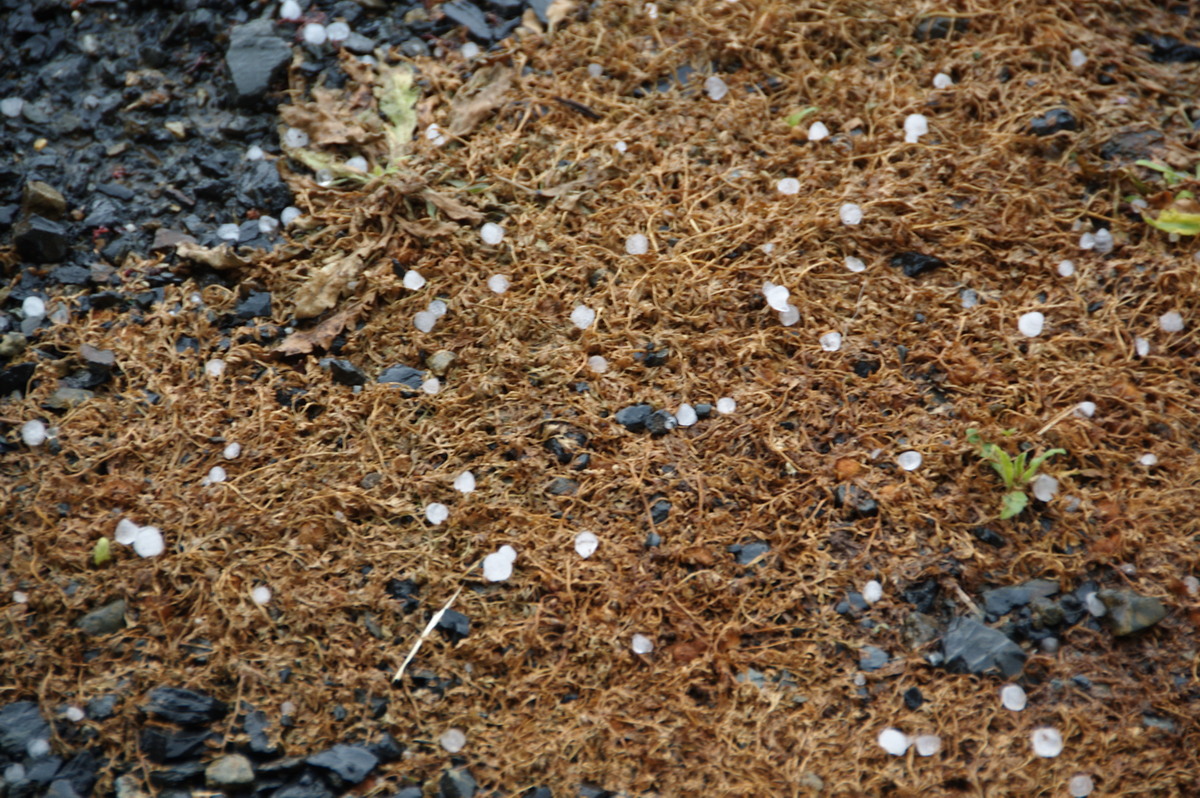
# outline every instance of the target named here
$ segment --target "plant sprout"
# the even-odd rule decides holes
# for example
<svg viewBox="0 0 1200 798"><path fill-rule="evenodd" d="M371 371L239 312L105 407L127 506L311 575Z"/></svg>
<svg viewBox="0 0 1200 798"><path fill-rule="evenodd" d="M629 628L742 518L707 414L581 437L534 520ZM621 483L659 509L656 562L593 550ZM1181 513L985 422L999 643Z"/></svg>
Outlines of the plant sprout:
<svg viewBox="0 0 1200 798"><path fill-rule="evenodd" d="M1000 520L1006 520L1015 516L1022 512L1028 504L1028 496L1024 488L1036 478L1038 470L1045 461L1057 454L1066 454L1066 450L1059 448L1051 449L1028 460L1029 452L1022 452L1013 458L995 444L982 440L978 428L968 428L966 436L968 443L979 447L979 456L988 462L1000 476L1007 490L1002 500Z"/></svg>
<svg viewBox="0 0 1200 798"><path fill-rule="evenodd" d="M1180 235L1200 235L1200 204L1196 200L1194 192L1186 189L1177 190L1169 204L1159 210L1157 217L1152 217L1143 210L1142 215L1144 220L1152 226L1164 232ZM1158 172L1169 189L1173 189L1187 182L1200 180L1200 166L1197 166L1195 175L1173 169L1165 165L1143 159L1135 162L1139 166ZM1144 194L1151 194L1151 187L1134 178L1134 184Z"/></svg>

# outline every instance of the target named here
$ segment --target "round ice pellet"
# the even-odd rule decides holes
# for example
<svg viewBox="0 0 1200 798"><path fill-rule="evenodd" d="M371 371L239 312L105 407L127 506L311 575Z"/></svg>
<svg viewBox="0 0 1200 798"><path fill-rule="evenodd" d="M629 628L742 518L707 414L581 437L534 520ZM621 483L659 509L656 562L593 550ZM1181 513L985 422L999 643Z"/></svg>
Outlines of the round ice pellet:
<svg viewBox="0 0 1200 798"><path fill-rule="evenodd" d="M415 270L411 269L405 272L402 282L405 288L411 291L415 291L419 290L425 286L427 281L420 273Z"/></svg>
<svg viewBox="0 0 1200 798"><path fill-rule="evenodd" d="M440 736L439 741L444 750L451 754L456 754L464 749L466 742L466 736L464 732L457 728L450 728Z"/></svg>
<svg viewBox="0 0 1200 798"><path fill-rule="evenodd" d="M455 489L462 493L470 493L474 491L476 487L476 481L472 471L464 471L455 478L453 485Z"/></svg>
<svg viewBox="0 0 1200 798"><path fill-rule="evenodd" d="M41 420L33 419L24 423L20 430L21 438L25 445L31 447L36 447L42 445L48 438L47 426Z"/></svg>
<svg viewBox="0 0 1200 798"><path fill-rule="evenodd" d="M253 602L260 606L266 605L271 601L272 595L270 588L264 585L260 585L253 588L251 595Z"/></svg>
<svg viewBox="0 0 1200 798"><path fill-rule="evenodd" d="M898 455L896 461L901 468L906 471L913 471L921 466L923 459L922 454L914 450L908 450Z"/></svg>
<svg viewBox="0 0 1200 798"><path fill-rule="evenodd" d="M1027 703L1027 699L1025 691L1018 685L1014 684L1008 684L1001 688L1000 693L1001 702L1004 707L1010 711L1019 712L1025 710Z"/></svg>
<svg viewBox="0 0 1200 798"><path fill-rule="evenodd" d="M503 240L505 229L498 224L487 222L480 229L480 236L484 243L490 246L498 245Z"/></svg>
<svg viewBox="0 0 1200 798"><path fill-rule="evenodd" d="M777 184L777 189L781 194L788 195L795 195L799 193L801 187L798 179L789 177L779 180Z"/></svg>
<svg viewBox="0 0 1200 798"><path fill-rule="evenodd" d="M303 12L297 0L285 0L281 5L279 15L280 19L287 21L297 21L302 18Z"/></svg>
<svg viewBox="0 0 1200 798"><path fill-rule="evenodd" d="M281 223L286 226L290 225L302 215L302 211L300 209L293 206L289 206L282 211L280 217Z"/></svg>
<svg viewBox="0 0 1200 798"><path fill-rule="evenodd" d="M489 289L496 294L502 294L506 292L510 286L510 282L509 278L501 274L495 274L489 278L487 284Z"/></svg>
<svg viewBox="0 0 1200 798"><path fill-rule="evenodd" d="M587 330L594 322L596 317L596 313L593 309L583 305L577 305L570 314L570 320L574 326L581 330Z"/></svg>
<svg viewBox="0 0 1200 798"><path fill-rule="evenodd" d="M1175 311L1171 311L1161 315L1159 319L1160 328L1165 332L1172 333L1184 330L1184 323L1181 314Z"/></svg>
<svg viewBox="0 0 1200 798"><path fill-rule="evenodd" d="M857 257L851 256L846 256L844 260L844 265L849 271L857 273L865 271L867 267L864 261Z"/></svg>
<svg viewBox="0 0 1200 798"><path fill-rule="evenodd" d="M921 136L925 135L928 131L928 120L923 114L910 114L905 118L904 125L905 139L906 143L916 143Z"/></svg>
<svg viewBox="0 0 1200 798"><path fill-rule="evenodd" d="M682 403L675 414L676 421L680 427L689 427L698 422L698 416L694 408L689 403Z"/></svg>
<svg viewBox="0 0 1200 798"><path fill-rule="evenodd" d="M285 130L283 140L284 145L289 148L301 148L307 146L310 140L308 135L304 130L294 127L290 127Z"/></svg>
<svg viewBox="0 0 1200 798"><path fill-rule="evenodd" d="M705 79L704 86L704 90L711 101L719 101L725 98L728 93L728 87L724 80L719 76L713 75Z"/></svg>
<svg viewBox="0 0 1200 798"><path fill-rule="evenodd" d="M336 21L326 26L325 31L328 40L335 43L342 42L349 38L351 34L350 26L344 22L340 21Z"/></svg>
<svg viewBox="0 0 1200 798"><path fill-rule="evenodd" d="M240 230L239 225L233 223L221 224L217 229L217 235L221 240L228 241L237 241L240 236Z"/></svg>
<svg viewBox="0 0 1200 798"><path fill-rule="evenodd" d="M863 218L863 213L861 207L853 203L845 203L840 206L839 215L841 220L844 225L856 225L860 224Z"/></svg>
<svg viewBox="0 0 1200 798"><path fill-rule="evenodd" d="M828 138L830 134L828 127L823 123L818 121L809 126L807 137L810 142L816 142Z"/></svg>
<svg viewBox="0 0 1200 798"><path fill-rule="evenodd" d="M951 76L945 73L940 72L935 75L933 82L933 86L937 89L946 89L953 85L953 80Z"/></svg>
<svg viewBox="0 0 1200 798"><path fill-rule="evenodd" d="M879 746L887 753L894 756L902 756L908 749L911 743L909 737L898 729L888 727L880 732L877 739Z"/></svg>
<svg viewBox="0 0 1200 798"><path fill-rule="evenodd" d="M595 373L600 374L606 373L609 368L609 363L605 357L598 355L592 355L587 360L587 365L590 370Z"/></svg>
<svg viewBox="0 0 1200 798"><path fill-rule="evenodd" d="M823 351L834 352L839 351L842 345L842 335L837 332L828 332L820 336L819 343Z"/></svg>
<svg viewBox="0 0 1200 798"><path fill-rule="evenodd" d="M728 415L736 412L737 404L733 398L728 397L721 397L716 403L716 411L724 415Z"/></svg>
<svg viewBox="0 0 1200 798"><path fill-rule="evenodd" d="M449 513L449 509L443 504L434 502L426 506L425 511L425 515L428 522L434 525L439 525L448 519Z"/></svg>
<svg viewBox="0 0 1200 798"><path fill-rule="evenodd" d="M317 23L309 23L304 26L302 33L305 43L314 46L320 46L326 43L328 36L327 30L325 26Z"/></svg>
<svg viewBox="0 0 1200 798"><path fill-rule="evenodd" d="M46 306L44 300L36 296L27 296L22 303L22 313L26 319L40 318L44 318L46 314Z"/></svg>
<svg viewBox="0 0 1200 798"><path fill-rule="evenodd" d="M648 239L645 235L639 233L629 236L625 241L625 249L628 255L639 256L648 253L649 244Z"/></svg>
<svg viewBox="0 0 1200 798"><path fill-rule="evenodd" d="M599 541L596 535L589 531L582 531L576 535L574 542L574 547L577 554L581 557L586 559L591 557L596 551L598 547Z"/></svg>
<svg viewBox="0 0 1200 798"><path fill-rule="evenodd" d="M1048 727L1034 729L1031 735L1031 743L1034 754L1039 757L1046 758L1055 758L1063 751L1063 742L1060 732L1056 729Z"/></svg>
<svg viewBox="0 0 1200 798"><path fill-rule="evenodd" d="M1025 336L1030 338L1039 336L1043 332L1045 320L1045 316L1041 312L1033 311L1022 315L1018 320L1018 328L1020 333Z"/></svg>
<svg viewBox="0 0 1200 798"><path fill-rule="evenodd" d="M642 655L649 654L653 649L653 643L647 635L639 634L633 634L631 641L631 649L635 654Z"/></svg>
<svg viewBox="0 0 1200 798"><path fill-rule="evenodd" d="M869 604L873 604L881 600L883 595L883 586L878 580L870 580L864 586L862 590L862 595L865 601Z"/></svg>
<svg viewBox="0 0 1200 798"><path fill-rule="evenodd" d="M941 750L942 742L941 738L937 735L931 734L925 734L917 737L915 741L915 748L918 755L924 757L933 756Z"/></svg>

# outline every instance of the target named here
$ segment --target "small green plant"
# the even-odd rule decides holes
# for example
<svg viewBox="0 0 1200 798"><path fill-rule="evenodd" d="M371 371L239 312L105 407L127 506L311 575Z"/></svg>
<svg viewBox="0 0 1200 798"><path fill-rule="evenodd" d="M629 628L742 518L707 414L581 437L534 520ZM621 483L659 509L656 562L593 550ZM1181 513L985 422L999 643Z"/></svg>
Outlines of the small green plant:
<svg viewBox="0 0 1200 798"><path fill-rule="evenodd" d="M979 456L988 462L1000 476L1007 490L1002 500L1000 520L1006 520L1015 516L1024 510L1028 503L1028 496L1024 489L1037 475L1038 470L1045 461L1057 454L1066 454L1066 450L1059 448L1051 449L1028 460L1029 452L1022 452L1014 458L1009 455L997 445L983 440L977 428L969 428L966 435L968 443L979 448Z"/></svg>
<svg viewBox="0 0 1200 798"><path fill-rule="evenodd" d="M101 537L96 543L93 550L92 557L93 564L98 567L102 566L111 559L110 542L107 537Z"/></svg>
<svg viewBox="0 0 1200 798"><path fill-rule="evenodd" d="M786 123L792 127L799 125L805 118L815 113L820 109L816 106L808 106L789 115L785 119Z"/></svg>
<svg viewBox="0 0 1200 798"><path fill-rule="evenodd" d="M1143 219L1152 226L1164 232L1188 236L1200 234L1200 203L1197 203L1194 192L1187 189L1174 190L1182 184L1200 180L1200 165L1197 166L1195 175L1178 171L1165 165L1143 159L1135 162L1139 166L1155 171L1162 175L1162 180L1168 189L1167 197L1171 201L1163 207L1162 203L1167 199L1160 199L1154 206L1159 208L1156 218L1142 211ZM1153 194L1153 186L1135 178L1133 182L1139 191L1146 196ZM1170 196L1172 189L1174 194Z"/></svg>

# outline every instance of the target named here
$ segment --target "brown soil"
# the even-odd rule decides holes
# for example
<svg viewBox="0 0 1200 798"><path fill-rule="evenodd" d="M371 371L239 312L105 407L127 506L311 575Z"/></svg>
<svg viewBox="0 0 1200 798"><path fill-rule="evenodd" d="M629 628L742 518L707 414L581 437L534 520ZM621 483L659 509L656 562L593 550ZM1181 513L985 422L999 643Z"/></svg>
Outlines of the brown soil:
<svg viewBox="0 0 1200 798"><path fill-rule="evenodd" d="M922 2L705 2L660 3L656 21L638 3L610 2L483 59L515 70L508 89L475 88L477 120L453 108L468 68L457 60L418 63L425 85L414 152L395 175L364 187L319 188L302 168L288 174L307 216L290 246L241 270L242 285L273 291L276 323L306 330L328 318L309 354L287 355L234 334L230 348L205 313L171 310L197 289L187 284L141 319L104 310L44 333L37 346L113 349L122 376L92 400L53 418L62 450L24 449L1 462L3 613L0 700L37 697L46 713L118 689L129 696L117 718L94 724L107 753L136 762L140 696L159 684L186 686L268 711L293 701L296 724L278 737L293 755L390 730L412 755L382 769L359 792L384 795L406 780L433 783L449 762L436 741L449 726L465 730L464 760L486 790L548 784L565 796L583 781L632 794L787 795L823 786L823 795L1064 795L1071 775L1093 773L1099 795L1195 795L1200 777L1197 603L1180 580L1197 571L1199 281L1193 239L1172 243L1129 208L1134 176L1162 188L1154 173L1100 152L1113 137L1149 129L1164 135L1149 157L1190 170L1200 158L1191 124L1198 66L1152 63L1136 32L1182 33L1197 21L1148 2L953 2L942 13L966 24L949 38L918 41L914 28L941 8ZM1033 648L1023 676L1030 706L1013 714L997 700L1003 678L951 674L924 661L938 645L906 645L904 588L933 578L964 615L983 588L1056 578L1068 591L1087 579L1161 598L1172 611L1156 628L1127 640L1076 625L1053 656ZM1042 468L1061 483L1058 497L998 522L1002 485L964 439L969 426L995 441L1067 450ZM632 402L670 408L733 396L738 408L658 438L626 431L609 416ZM163 529L169 550L148 560L117 544L110 564L92 567L92 547L124 516ZM374 384L382 367L421 363L441 348L458 356L434 396ZM391 678L429 619L462 587L453 607L471 617L471 634L456 645L430 635L398 684ZM293 96L302 115L373 107L365 68L342 94ZM889 757L875 740L885 726L943 737L936 757ZM81 615L119 597L129 601L125 632L93 640L72 626ZM873 577L885 584L869 630L833 606ZM373 378L357 395L317 363L341 332L341 352ZM45 376L24 400L3 406L10 441L58 386ZM586 436L587 467L561 466L544 442L574 430ZM519 552L511 580L486 585L477 564L504 543ZM787 286L802 320L786 328L761 298L765 279ZM832 499L845 482L878 500L877 516L851 519ZM1061 729L1066 750L1054 760L1033 757L1028 735L1044 724ZM912 279L889 264L895 253L936 254L947 266ZM1031 118L1066 107L1079 130L1033 137ZM1080 250L1077 224L1114 230L1112 256ZM698 68L683 90L632 96L685 63ZM385 586L402 577L418 583L422 610L405 614ZM861 646L883 647L894 659L855 686ZM759 566L737 566L727 547L755 539L772 547ZM437 295L450 309L429 335L411 320ZM237 293L210 285L202 298L219 317L233 309ZM931 130L917 144L903 143L904 116L925 113ZM1047 315L1040 338L1019 335L1017 317L1035 309ZM699 85L716 64L730 93L714 103ZM649 341L670 349L666 365L646 368L637 357ZM597 555L581 560L572 539L587 528L601 539ZM126 263L129 287L174 260ZM577 303L597 309L597 323L582 333L567 318ZM295 322L295 302L325 296L323 316ZM424 138L426 124L454 127L457 137L440 149ZM415 293L402 288L396 266L418 270L430 283ZM499 248L479 242L484 217L507 228ZM358 257L338 278L317 273L332 255ZM435 500L451 508L446 524L427 525L422 508ZM305 389L309 412L276 401L289 385ZM411 678L432 673L454 682L440 697ZM674 504L668 520L653 526L649 509L660 494ZM971 532L985 523L1009 541L993 549ZM647 234L649 255L626 256L624 239ZM862 205L862 225L839 223L843 202ZM508 274L513 287L496 296L484 284L492 273ZM907 448L925 458L914 473L893 465ZM465 497L451 483L468 468L480 485ZM546 492L557 476L579 481L573 496ZM819 119L834 137L813 145L803 134ZM1185 330L1163 333L1158 318L1181 311ZM223 462L221 438L243 444L239 460ZM900 695L917 685L927 702L912 712ZM630 652L635 632L655 641L651 655ZM198 337L202 352L176 353L179 335ZM206 488L200 481L218 463L230 480ZM766 674L767 688L736 680L750 667ZM822 351L819 335L841 332L841 351ZM371 718L368 696L390 698L383 718ZM274 591L266 608L250 600L258 583ZM775 190L784 176L801 180L795 197ZM204 376L211 357L227 361L224 377ZM785 118L810 105L819 110L792 128ZM1174 732L1145 725L1146 712L1171 721ZM1084 399L1097 403L1092 419L1070 413ZM588 356L606 356L609 372L590 373ZM200 664L188 648L203 639L212 651ZM842 266L848 254L868 263L862 274ZM934 90L935 73L951 73L955 86ZM1075 260L1074 277L1055 274L1061 259ZM1068 63L1074 46L1090 56L1081 68ZM1135 356L1134 337L1149 339L1149 356ZM858 361L877 361L879 370L857 377ZM984 301L964 310L963 287Z"/></svg>

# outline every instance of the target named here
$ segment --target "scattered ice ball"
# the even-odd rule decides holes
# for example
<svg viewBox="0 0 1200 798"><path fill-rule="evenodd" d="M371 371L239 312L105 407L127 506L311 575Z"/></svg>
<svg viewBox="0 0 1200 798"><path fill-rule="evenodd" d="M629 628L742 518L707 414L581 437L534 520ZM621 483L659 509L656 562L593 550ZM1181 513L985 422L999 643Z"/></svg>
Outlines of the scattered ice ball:
<svg viewBox="0 0 1200 798"><path fill-rule="evenodd" d="M502 582L508 580L513 572L513 565L515 558L515 551L511 557L503 549L508 549L512 551L511 547L505 546L499 551L489 554L484 558L482 566L485 579L490 582Z"/></svg>
<svg viewBox="0 0 1200 798"><path fill-rule="evenodd" d="M446 315L448 308L445 302L439 299L435 299L430 301L427 307L427 311L433 315L435 319Z"/></svg>
<svg viewBox="0 0 1200 798"><path fill-rule="evenodd" d="M581 330L586 330L594 323L596 316L596 312L591 308L583 305L579 305L574 308L570 315L570 320L574 326Z"/></svg>
<svg viewBox="0 0 1200 798"><path fill-rule="evenodd" d="M1150 351L1150 343L1147 339L1140 337L1135 337L1134 342L1135 353L1140 357L1145 357L1149 355Z"/></svg>
<svg viewBox="0 0 1200 798"><path fill-rule="evenodd" d="M1102 254L1107 254L1112 251L1114 244L1114 240L1110 231L1106 228L1100 228L1094 233L1093 238L1094 248L1097 253Z"/></svg>
<svg viewBox="0 0 1200 798"><path fill-rule="evenodd" d="M436 146L442 146L446 144L448 140L439 126L435 123L431 123L425 130L425 135L426 139Z"/></svg>
<svg viewBox="0 0 1200 798"><path fill-rule="evenodd" d="M828 332L820 336L819 341L821 347L823 351L831 352L835 352L840 350L842 343L842 335L837 332Z"/></svg>
<svg viewBox="0 0 1200 798"><path fill-rule="evenodd" d="M141 557L146 558L158 556L166 549L162 533L158 528L151 526L139 527L132 543L133 550Z"/></svg>
<svg viewBox="0 0 1200 798"><path fill-rule="evenodd" d="M1032 493L1037 500L1043 502L1049 502L1057 493L1059 488L1059 484L1057 479L1046 474L1039 474L1034 479L1032 483Z"/></svg>
<svg viewBox="0 0 1200 798"><path fill-rule="evenodd" d="M309 143L309 136L304 130L294 127L288 127L284 133L283 142L286 147L293 149L306 147Z"/></svg>
<svg viewBox="0 0 1200 798"><path fill-rule="evenodd" d="M1140 464L1147 467L1152 467L1158 464L1158 459L1156 455L1152 453L1145 453L1139 460Z"/></svg>
<svg viewBox="0 0 1200 798"><path fill-rule="evenodd" d="M920 137L928 133L928 120L923 114L909 114L904 121L905 143L916 143Z"/></svg>
<svg viewBox="0 0 1200 798"><path fill-rule="evenodd" d="M476 58L481 54L481 48L476 43L468 41L460 48L460 55L466 60L470 60Z"/></svg>
<svg viewBox="0 0 1200 798"><path fill-rule="evenodd" d="M709 99L715 102L722 100L728 95L728 86L722 78L716 75L712 75L707 78L704 83L704 89Z"/></svg>
<svg viewBox="0 0 1200 798"><path fill-rule="evenodd" d="M587 71L590 78L599 78L603 76L604 72L603 65L594 62L588 64Z"/></svg>
<svg viewBox="0 0 1200 798"><path fill-rule="evenodd" d="M574 542L574 547L577 554L583 558L590 558L596 551L598 547L599 541L596 535L590 531L582 531L576 535Z"/></svg>
<svg viewBox="0 0 1200 798"><path fill-rule="evenodd" d="M429 377L428 379L424 380L421 387L424 393L431 395L435 395L441 391L441 383L438 377Z"/></svg>
<svg viewBox="0 0 1200 798"><path fill-rule="evenodd" d="M862 592L863 599L869 604L873 604L881 600L883 596L883 586L878 580L870 580L864 586Z"/></svg>
<svg viewBox="0 0 1200 798"><path fill-rule="evenodd" d="M1159 326L1165 332L1172 333L1184 330L1184 323L1181 314L1174 311L1170 311L1159 316Z"/></svg>
<svg viewBox="0 0 1200 798"><path fill-rule="evenodd" d="M593 372L599 374L607 373L609 366L608 361L603 356L597 355L593 355L588 358L587 363L588 368Z"/></svg>
<svg viewBox="0 0 1200 798"><path fill-rule="evenodd" d="M1095 402L1089 401L1083 401L1078 404L1075 409L1075 414L1081 417L1092 418L1097 410L1097 406Z"/></svg>
<svg viewBox="0 0 1200 798"><path fill-rule="evenodd" d="M12 595L12 599L14 603L19 604L26 604L28 601L28 594L23 591L14 591Z"/></svg>
<svg viewBox="0 0 1200 798"><path fill-rule="evenodd" d="M1081 67L1086 64L1088 57L1081 49L1077 48L1070 51L1069 60L1072 67L1077 68Z"/></svg>
<svg viewBox="0 0 1200 798"><path fill-rule="evenodd" d="M262 160L265 156L265 154L261 147L257 145L251 145L246 151L244 155L245 159L249 161L253 161Z"/></svg>
<svg viewBox="0 0 1200 798"><path fill-rule="evenodd" d="M289 206L282 211L280 217L281 223L285 226L291 225L295 221L302 215L302 211L298 208L293 206Z"/></svg>
<svg viewBox="0 0 1200 798"><path fill-rule="evenodd" d="M361 173L366 173L369 168L369 164L365 157L361 156L355 156L346 160L344 164L345 167L350 170Z"/></svg>
<svg viewBox="0 0 1200 798"><path fill-rule="evenodd" d="M450 728L440 736L439 741L444 750L451 754L456 754L462 751L466 743L466 736L464 732L457 728Z"/></svg>
<svg viewBox="0 0 1200 798"><path fill-rule="evenodd" d="M1068 794L1074 798L1087 798L1092 792L1094 788L1094 783L1092 777L1087 774L1077 774L1068 781Z"/></svg>
<svg viewBox="0 0 1200 798"><path fill-rule="evenodd" d="M1056 268L1058 275L1065 278L1073 276L1075 272L1075 266L1073 262L1067 258L1058 263Z"/></svg>
<svg viewBox="0 0 1200 798"><path fill-rule="evenodd" d="M426 310L418 312L414 315L413 322L416 329L423 333L429 333L433 328L437 320L438 316Z"/></svg>
<svg viewBox="0 0 1200 798"><path fill-rule="evenodd" d="M960 300L961 306L965 309L970 309L976 307L979 303L979 294L973 289L966 288L960 292Z"/></svg>
<svg viewBox="0 0 1200 798"><path fill-rule="evenodd" d="M627 150L627 145L625 141L618 141L614 143L614 148L620 153L625 153Z"/></svg>
<svg viewBox="0 0 1200 798"><path fill-rule="evenodd" d="M496 246L503 240L505 229L497 223L488 222L481 226L480 231L481 238L486 245L492 246Z"/></svg>
<svg viewBox="0 0 1200 798"><path fill-rule="evenodd" d="M896 460L897 464L905 471L913 471L921 466L923 459L922 454L914 450L909 450L899 454Z"/></svg>
<svg viewBox="0 0 1200 798"><path fill-rule="evenodd" d="M915 747L917 754L923 757L927 757L935 755L941 750L942 742L940 736L933 734L925 734L918 736L915 740Z"/></svg>
<svg viewBox="0 0 1200 798"><path fill-rule="evenodd" d="M225 482L227 478L227 472L222 466L213 466L209 471L205 479L207 484L216 484Z"/></svg>
<svg viewBox="0 0 1200 798"><path fill-rule="evenodd" d="M1189 574L1182 579L1183 584L1189 596L1193 598L1200 596L1200 579Z"/></svg>
<svg viewBox="0 0 1200 798"><path fill-rule="evenodd" d="M47 755L51 752L51 746L47 739L38 737L34 737L27 742L26 747L26 752L31 759L38 759Z"/></svg>
<svg viewBox="0 0 1200 798"><path fill-rule="evenodd" d="M117 542L123 545L131 545L136 537L141 527L134 522L128 519L123 519L117 523L114 537Z"/></svg>
<svg viewBox="0 0 1200 798"><path fill-rule="evenodd" d="M279 222L276 218L265 215L259 217L258 222L259 232L265 235L273 234L279 228Z"/></svg>
<svg viewBox="0 0 1200 798"><path fill-rule="evenodd" d="M852 203L845 203L840 206L839 213L841 221L844 225L856 225L861 223L863 216L862 209L856 204Z"/></svg>
<svg viewBox="0 0 1200 798"><path fill-rule="evenodd" d="M238 458L242 451L242 444L235 442L231 442L224 447L223 452L223 457L228 460L234 460Z"/></svg>
<svg viewBox="0 0 1200 798"><path fill-rule="evenodd" d="M946 89L953 85L953 80L951 76L945 73L939 72L933 77L933 86L937 89Z"/></svg>
<svg viewBox="0 0 1200 798"><path fill-rule="evenodd" d="M303 12L297 0L284 0L280 8L279 16L281 20L290 21L297 21L302 18Z"/></svg>
<svg viewBox="0 0 1200 798"><path fill-rule="evenodd" d="M629 255L638 256L648 253L649 244L648 239L645 235L639 233L629 236L625 241L625 250Z"/></svg>
<svg viewBox="0 0 1200 798"><path fill-rule="evenodd" d="M405 272L403 279L403 284L405 288L411 291L415 291L419 290L425 286L427 281L416 269L411 269Z"/></svg>
<svg viewBox="0 0 1200 798"><path fill-rule="evenodd" d="M1044 314L1040 312L1034 311L1021 315L1018 321L1018 328L1021 334L1031 338L1039 336L1043 332L1045 320Z"/></svg>
<svg viewBox="0 0 1200 798"><path fill-rule="evenodd" d="M684 427L689 427L698 422L698 416L694 408L689 403L682 403L674 415L679 426Z"/></svg>
<svg viewBox="0 0 1200 798"><path fill-rule="evenodd" d="M20 436L25 445L31 447L36 447L41 445L47 440L48 434L46 424L40 420L32 419L23 424L20 430Z"/></svg>
<svg viewBox="0 0 1200 798"><path fill-rule="evenodd" d="M799 322L800 318L800 314L798 308L789 304L785 310L779 312L780 323L784 326L793 326Z"/></svg>
<svg viewBox="0 0 1200 798"><path fill-rule="evenodd" d="M857 257L853 256L846 256L844 260L845 267L851 272L858 273L865 271L867 267L864 261Z"/></svg>
<svg viewBox="0 0 1200 798"><path fill-rule="evenodd" d="M472 471L464 471L457 476L454 481L453 487L460 492L466 494L473 492L476 488L476 481Z"/></svg>
<svg viewBox="0 0 1200 798"><path fill-rule="evenodd" d="M44 318L46 314L46 306L44 300L36 296L28 296L22 303L22 313L25 318L30 319L37 319Z"/></svg>
<svg viewBox="0 0 1200 798"><path fill-rule="evenodd" d="M649 19L653 20L657 19L658 13L658 8L656 3L650 2L645 4L644 9L646 14Z"/></svg>
<svg viewBox="0 0 1200 798"><path fill-rule="evenodd" d="M1085 232L1080 236L1079 243L1080 248L1086 250L1092 250L1095 246L1095 236L1090 232Z"/></svg>
<svg viewBox="0 0 1200 798"><path fill-rule="evenodd" d="M507 276L500 274L494 274L488 279L487 284L488 288L493 292L497 294L502 294L506 292L510 286L510 281Z"/></svg>
<svg viewBox="0 0 1200 798"><path fill-rule="evenodd" d="M640 655L648 654L653 651L653 643L647 635L639 634L633 634L631 642L631 649L635 654Z"/></svg>
<svg viewBox="0 0 1200 798"><path fill-rule="evenodd" d="M7 97L0 101L0 113L9 118L15 118L20 116L23 110L25 104L23 99L19 97Z"/></svg>
<svg viewBox="0 0 1200 798"><path fill-rule="evenodd" d="M64 714L68 721L77 723L82 721L85 719L86 715L83 709L77 706L70 705L65 708Z"/></svg>
<svg viewBox="0 0 1200 798"><path fill-rule="evenodd" d="M716 411L724 415L728 415L733 413L736 411L737 405L736 401L729 397L721 397L716 403Z"/></svg>
<svg viewBox="0 0 1200 798"><path fill-rule="evenodd" d="M899 730L894 728L889 727L880 732L877 739L880 747L889 754L895 756L903 756L910 746L911 742L908 736Z"/></svg>
<svg viewBox="0 0 1200 798"><path fill-rule="evenodd" d="M217 229L217 237L225 241L237 241L240 235L239 225L233 223L221 224Z"/></svg>
<svg viewBox="0 0 1200 798"><path fill-rule="evenodd" d="M425 511L425 515L428 522L434 525L439 525L448 519L449 513L449 509L443 504L435 502L426 506Z"/></svg>
<svg viewBox="0 0 1200 798"><path fill-rule="evenodd" d="M1063 742L1060 732L1056 729L1048 727L1034 729L1031 735L1031 744L1035 755L1045 758L1055 758L1063 751Z"/></svg>
<svg viewBox="0 0 1200 798"><path fill-rule="evenodd" d="M1013 684L1008 684L1000 689L1000 696L1002 704L1006 709L1015 712L1021 712L1026 708L1027 702L1026 692L1019 685Z"/></svg>
<svg viewBox="0 0 1200 798"><path fill-rule="evenodd" d="M823 123L818 121L809 126L807 137L810 142L816 142L828 138L830 134L828 127Z"/></svg>
<svg viewBox="0 0 1200 798"><path fill-rule="evenodd" d="M211 359L205 363L205 372L207 376L214 378L219 378L225 372L226 366L226 362L221 359Z"/></svg>
<svg viewBox="0 0 1200 798"><path fill-rule="evenodd" d="M318 47L326 43L328 36L327 30L325 26L317 23L308 23L303 27L302 34L305 42L310 45Z"/></svg>
<svg viewBox="0 0 1200 798"><path fill-rule="evenodd" d="M1090 592L1085 598L1085 606L1090 614L1097 618L1104 617L1107 613L1107 607L1095 592Z"/></svg>
<svg viewBox="0 0 1200 798"><path fill-rule="evenodd" d="M785 311L789 306L790 291L786 287L769 283L764 284L763 294L769 306L773 309L779 312Z"/></svg>
<svg viewBox="0 0 1200 798"><path fill-rule="evenodd" d="M256 605L263 606L269 603L272 597L272 592L268 586L264 585L260 585L253 588L251 592L251 598Z"/></svg>
<svg viewBox="0 0 1200 798"><path fill-rule="evenodd" d="M777 189L781 194L788 195L795 195L799 193L801 186L798 179L789 177L779 180L777 184Z"/></svg>

